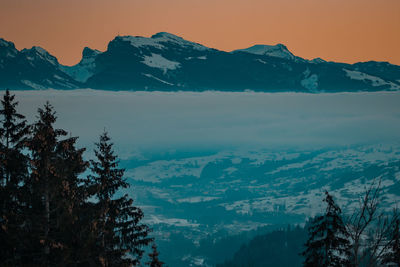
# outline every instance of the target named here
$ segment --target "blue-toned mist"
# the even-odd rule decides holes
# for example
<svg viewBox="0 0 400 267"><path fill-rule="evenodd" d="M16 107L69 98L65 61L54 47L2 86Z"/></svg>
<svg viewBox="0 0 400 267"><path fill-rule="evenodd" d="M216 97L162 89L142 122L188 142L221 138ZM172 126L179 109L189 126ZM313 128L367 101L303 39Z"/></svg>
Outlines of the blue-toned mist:
<svg viewBox="0 0 400 267"><path fill-rule="evenodd" d="M121 160L121 165L126 168L126 176L132 187L127 193L131 194L145 213L145 221L153 227L162 258L170 266L209 266L233 257L234 252L252 236L289 224L303 224L308 217L324 210L323 193L325 189L332 193L344 211L351 211L357 204L356 199L375 178L381 179L384 195L382 206L389 209L400 202L400 92L315 94L294 93L152 92L112 92L89 90L61 91L48 90L44 91L16 91L21 113L28 115L30 120L34 119L37 108L49 100L54 106L58 115L57 125L80 137L80 145L90 147L85 156L92 157L90 148L104 128L110 132Z"/></svg>
<svg viewBox="0 0 400 267"><path fill-rule="evenodd" d="M204 92L200 93L184 92L169 93L157 92L111 92L88 90L64 91L28 91L16 92L20 105L21 112L34 119L37 108L49 100L58 113L58 124L79 137L84 145L94 142L99 134L106 128L120 149L162 149L218 147L260 147L264 148L326 146L389 142L398 141L400 134L400 93L347 93L325 94L281 93L238 93Z"/></svg>

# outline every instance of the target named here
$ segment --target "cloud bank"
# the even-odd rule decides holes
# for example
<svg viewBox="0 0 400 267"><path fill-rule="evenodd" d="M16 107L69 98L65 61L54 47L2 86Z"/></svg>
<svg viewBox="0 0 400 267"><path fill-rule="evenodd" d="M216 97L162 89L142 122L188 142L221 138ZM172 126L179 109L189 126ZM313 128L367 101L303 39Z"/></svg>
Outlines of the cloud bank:
<svg viewBox="0 0 400 267"><path fill-rule="evenodd" d="M109 131L116 145L126 150L147 149L181 149L227 147L231 148L248 147L264 148L273 147L294 147L308 148L318 146L343 146L364 143L389 143L398 142L400 137L400 92L361 93L314 94L298 93L258 93L246 92L242 93L218 92L113 92L82 89L70 91L47 90L43 91L20 91L16 92L20 112L26 115L31 121L35 119L38 107L42 106L48 100L56 109L58 116L57 125L80 137L81 144L87 146L95 142L104 128Z"/></svg>

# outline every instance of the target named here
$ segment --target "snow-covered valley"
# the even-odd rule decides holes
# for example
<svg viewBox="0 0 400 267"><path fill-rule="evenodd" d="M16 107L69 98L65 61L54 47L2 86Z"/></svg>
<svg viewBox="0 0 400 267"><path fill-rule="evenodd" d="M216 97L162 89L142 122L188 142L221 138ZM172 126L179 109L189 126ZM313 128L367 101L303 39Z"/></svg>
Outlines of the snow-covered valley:
<svg viewBox="0 0 400 267"><path fill-rule="evenodd" d="M204 240L216 242L228 236L290 224L302 224L309 217L321 212L324 208L323 197L324 190L331 192L343 209L350 212L357 204L357 199L373 180L380 179L383 192L382 207L389 209L400 204L400 94L395 92L318 94L290 93L273 93L170 92L108 92L82 89L71 91L46 90L42 91L15 91L21 112L31 120L35 119L36 109L48 100L56 108L58 119L56 125L80 137L79 145L89 148L85 156L92 157L92 145L104 128L109 131L126 172L126 177L132 186L127 192L133 196L145 212L145 221L152 226L159 242L161 255L167 255L170 266L207 265L218 261L200 249ZM178 246L173 248L167 244L172 241Z"/></svg>

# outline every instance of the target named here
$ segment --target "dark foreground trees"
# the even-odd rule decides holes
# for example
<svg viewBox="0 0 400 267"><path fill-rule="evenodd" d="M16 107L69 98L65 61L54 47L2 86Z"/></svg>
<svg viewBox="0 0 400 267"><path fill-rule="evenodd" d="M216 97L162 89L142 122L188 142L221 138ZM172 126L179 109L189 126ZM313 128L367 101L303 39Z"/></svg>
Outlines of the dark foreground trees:
<svg viewBox="0 0 400 267"><path fill-rule="evenodd" d="M382 199L380 195L382 191L380 185L380 181L375 181L366 189L364 194L359 201L359 207L354 210L346 219L347 228L350 235L351 247L351 260L352 266L381 266L387 261L391 251L396 247L396 240L398 237L396 230L397 221L400 219L400 214L396 208L390 213L384 211L381 203Z"/></svg>
<svg viewBox="0 0 400 267"><path fill-rule="evenodd" d="M383 257L382 263L391 266L400 266L400 219L398 218L397 218L391 230L391 242L388 246L387 251L383 254L382 259Z"/></svg>
<svg viewBox="0 0 400 267"><path fill-rule="evenodd" d="M28 177L28 158L22 152L26 145L26 140L29 130L24 116L18 113L16 109L18 104L15 100L13 95L7 90L1 101L0 114L0 205L0 262L11 265L16 263L21 252L22 245L19 240L24 239L24 231L20 231L20 227L26 220L25 207L19 203L24 202L24 191L20 184L25 182Z"/></svg>
<svg viewBox="0 0 400 267"><path fill-rule="evenodd" d="M129 186L123 178L124 170L118 168L118 160L113 151L107 132L102 135L95 151L96 160L88 162L83 159L84 148L76 148L77 137L68 137L65 130L55 128L56 116L53 107L48 103L38 110L37 122L28 127L23 116L16 111L17 103L7 90L1 103L0 156L0 266L128 266L139 265L145 248L152 240L148 235L150 229L141 222L143 213L127 195L119 196L118 191ZM89 164L91 173L87 178L83 174L88 170Z"/></svg>
<svg viewBox="0 0 400 267"><path fill-rule="evenodd" d="M98 201L94 206L96 222L96 242L97 246L96 255L102 265L109 266L129 266L139 264L142 256L144 252L143 247L149 244L153 240L148 237L149 227L139 222L143 217L143 212L138 208L132 205L133 201L128 195L116 196L117 192L128 187L128 183L123 179L124 169L118 168L118 160L114 153L108 134L105 131L100 137L95 150L96 160L91 161L91 170L93 174L88 182L91 188L92 194ZM130 257L126 257L128 253Z"/></svg>
<svg viewBox="0 0 400 267"><path fill-rule="evenodd" d="M67 132L61 129L55 129L56 116L52 106L47 102L43 109L38 109L38 119L32 126L31 136L26 143L29 150L30 166L30 176L24 184L26 199L26 211L27 217L25 222L28 232L26 240L27 246L25 260L40 265L63 265L87 262L91 255L86 247L87 237L83 234L89 234L83 215L88 197L87 190L80 177L89 164L83 160L83 153L85 149L76 149L76 137L65 138Z"/></svg>
<svg viewBox="0 0 400 267"><path fill-rule="evenodd" d="M326 196L324 200L327 204L326 213L313 219L309 228L309 238L305 245L306 249L303 253L305 260L303 266L349 266L350 251L349 253L350 243L348 239L349 234L341 217L341 210L337 204L334 201L331 195L326 190L325 194Z"/></svg>
<svg viewBox="0 0 400 267"><path fill-rule="evenodd" d="M152 246L152 252L150 253L149 254L150 261L146 263L148 266L153 267L161 267L165 264L161 261L160 261L158 257L159 253L157 250L157 247L154 243Z"/></svg>
<svg viewBox="0 0 400 267"><path fill-rule="evenodd" d="M369 188L365 190L364 195L360 198L359 205L360 206L349 212L350 215L341 215L341 210L338 205L334 203L332 196L326 192L326 197L324 201L328 204L325 214L314 218L309 228L309 232L308 239L305 245L305 250L302 254L306 257L303 266L351 266L355 267L362 266L400 266L400 234L399 230L400 216L398 210L394 209L391 213L385 211L380 207L381 199L379 195L381 191L380 184L373 181Z"/></svg>

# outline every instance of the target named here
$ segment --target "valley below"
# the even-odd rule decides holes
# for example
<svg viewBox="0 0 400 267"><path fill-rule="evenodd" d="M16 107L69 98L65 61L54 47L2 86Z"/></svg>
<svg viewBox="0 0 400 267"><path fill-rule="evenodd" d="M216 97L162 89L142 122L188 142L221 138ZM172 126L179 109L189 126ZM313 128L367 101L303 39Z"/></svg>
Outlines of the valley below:
<svg viewBox="0 0 400 267"><path fill-rule="evenodd" d="M84 89L69 91L48 90L38 91L15 91L21 113L26 115L30 121L35 120L36 109L48 101L54 106L58 116L57 125L70 132L72 136L79 136L78 143L89 148L85 153L87 159L93 158L92 145L104 129L109 132L121 161L120 165L126 169L125 176L131 187L120 194L128 193L144 211L144 221L152 227L160 252L160 258L170 266L213 266L230 258L245 243L255 236L289 225L304 225L308 218L324 211L323 195L326 189L332 194L345 213L351 213L358 205L358 199L371 183L380 181L382 190L381 207L389 211L400 203L400 92L388 92L317 94L302 93L204 92L112 92Z"/></svg>

